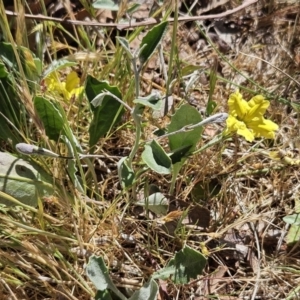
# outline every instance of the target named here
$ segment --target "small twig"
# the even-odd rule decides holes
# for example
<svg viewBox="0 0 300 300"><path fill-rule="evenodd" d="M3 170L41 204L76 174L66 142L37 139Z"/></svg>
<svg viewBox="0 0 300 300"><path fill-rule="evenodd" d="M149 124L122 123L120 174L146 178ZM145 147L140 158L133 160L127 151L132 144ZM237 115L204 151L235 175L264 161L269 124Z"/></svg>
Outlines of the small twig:
<svg viewBox="0 0 300 300"><path fill-rule="evenodd" d="M94 21L88 21L68 20L59 18L55 18L46 16L39 14L35 15L27 14L22 14L25 18L38 20L45 21L50 21L75 25L82 26L96 26L116 28L120 30L142 26L155 25L163 20L157 20L153 18L149 18L148 20L140 22L119 24L117 23L101 23ZM259 0L248 0L239 6L231 10L228 10L224 12L219 14L203 15L191 17L190 16L182 17L178 18L178 22L184 22L210 19L221 18L230 15L243 9L257 2ZM16 12L5 10L6 15L16 17L17 17L21 14ZM174 18L170 18L166 21L170 22L174 22Z"/></svg>

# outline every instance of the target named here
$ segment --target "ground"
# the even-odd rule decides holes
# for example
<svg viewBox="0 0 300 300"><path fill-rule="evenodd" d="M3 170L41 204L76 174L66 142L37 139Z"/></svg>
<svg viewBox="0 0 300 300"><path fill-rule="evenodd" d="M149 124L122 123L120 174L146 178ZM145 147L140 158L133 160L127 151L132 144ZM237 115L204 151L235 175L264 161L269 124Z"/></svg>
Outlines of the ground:
<svg viewBox="0 0 300 300"><path fill-rule="evenodd" d="M166 116L161 112L154 116L149 108L142 113L143 136L132 166L141 174L134 191L122 189L118 176L117 163L121 158L129 155L136 139L135 124L130 113L126 111L119 122L101 139L93 150L102 160L91 159L92 166L85 162L78 168L85 187L85 193L78 190L66 170L68 163L62 159L34 157L35 161L47 168L60 188L54 196L44 198L37 207L23 206L1 207L0 265L1 269L0 291L1 299L93 299L95 288L84 270L92 254L103 258L114 284L128 297L148 280L154 272L160 270L186 245L200 252L207 260L204 270L187 284L175 284L171 278L157 281L159 288L158 299L299 299L299 223L289 224L285 217L299 214L299 195L298 172L300 162L298 150L299 136L300 64L300 4L296 1L247 1L242 10L229 11L243 5L238 1L185 1L154 6L152 1L147 1L133 14L125 16L126 4L115 11L97 9L93 11L90 3L74 1L69 5L58 2L54 5L44 0L45 9L41 11L41 1L28 1L24 16L21 3L13 7L4 1L6 12L1 7L0 12L8 17L12 37L8 36L5 21L0 22L4 42L26 46L36 54L39 49L33 34L24 36L24 23L28 33L37 31L40 24L46 24L41 55L45 69L55 59L75 60L77 64L60 72L60 81L65 82L67 74L75 70L83 86L88 75L118 86L126 103L132 107L134 98L134 84L132 68L115 36L129 38L131 49L137 49L145 35L167 12L169 19L174 17L174 11L179 10L179 21L170 22L160 46L140 72L140 96L147 96L155 90L165 96L169 84L169 110ZM264 117L279 125L274 139L257 138L252 143L237 134L202 151L198 151L224 130L227 124L211 124L205 127L201 139L176 178L174 190L170 192L172 176L143 169L145 165L141 158L144 142L156 138L154 131L168 127L171 117L180 106L187 105L198 110L204 119L209 114L228 112L228 97L238 89L247 101L256 95L262 95L271 102ZM28 127L18 128L27 141L65 154L67 147L49 138L32 103L35 95L49 95L49 84L42 79L38 89L27 89L20 82L17 92L25 108ZM86 153L91 150L89 144L89 128L93 115L85 95L79 102L70 96L70 102L60 101L72 130ZM154 191L162 192L167 202L167 211L159 214L137 204L147 193L151 195ZM100 22L111 26L103 27L69 24L67 19L82 22ZM13 143L1 137L1 150L16 154ZM183 21L183 17L221 15L225 17ZM132 26L117 31L121 17ZM162 138L161 145L166 152L170 150L166 140ZM11 17L11 11L19 11L18 17ZM143 22L154 23L142 28ZM174 39L174 26L178 27ZM141 22L137 28L135 22Z"/></svg>

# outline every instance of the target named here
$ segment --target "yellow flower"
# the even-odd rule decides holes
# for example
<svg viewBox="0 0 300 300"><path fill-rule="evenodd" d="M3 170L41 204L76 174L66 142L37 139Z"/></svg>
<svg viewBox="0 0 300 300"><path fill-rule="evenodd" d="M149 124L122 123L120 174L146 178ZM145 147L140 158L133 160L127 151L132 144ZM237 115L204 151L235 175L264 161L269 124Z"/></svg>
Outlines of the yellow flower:
<svg viewBox="0 0 300 300"><path fill-rule="evenodd" d="M227 127L225 131L225 135L231 132L235 132L240 135L244 137L248 141L253 141L257 137L263 137L269 139L274 139L275 135L275 131L278 129L278 125L270 120L266 120L263 116L266 110L269 106L270 102L261 95L254 96L249 102L245 101L239 91L234 92L236 93L231 94L228 101L229 111L229 116L227 120Z"/></svg>
<svg viewBox="0 0 300 300"><path fill-rule="evenodd" d="M68 74L66 78L66 82L61 82L56 72L53 72L49 74L45 80L46 83L48 88L48 91L51 91L63 96L66 101L69 101L73 96L77 97L81 94L84 88L83 86L79 87L80 80L76 72L72 71L72 72Z"/></svg>

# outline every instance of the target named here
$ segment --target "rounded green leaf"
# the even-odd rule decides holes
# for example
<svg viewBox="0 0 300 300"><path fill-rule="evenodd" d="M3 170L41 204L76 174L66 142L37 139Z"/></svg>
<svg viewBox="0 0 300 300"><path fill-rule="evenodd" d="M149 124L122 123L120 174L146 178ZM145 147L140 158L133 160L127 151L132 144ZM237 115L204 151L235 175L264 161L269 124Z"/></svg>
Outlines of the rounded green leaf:
<svg viewBox="0 0 300 300"><path fill-rule="evenodd" d="M61 133L63 131L64 123L63 117L60 112L58 108L49 100L43 97L38 96L34 98L34 106L38 114L44 125L46 132L47 136L51 139L56 141L58 140Z"/></svg>
<svg viewBox="0 0 300 300"><path fill-rule="evenodd" d="M98 291L104 291L108 289L114 292L121 300L125 300L127 299L117 288L114 284L109 275L109 272L106 266L102 257L99 257L94 255L89 258L89 261L87 265L86 270L87 275L89 278L93 283Z"/></svg>
<svg viewBox="0 0 300 300"><path fill-rule="evenodd" d="M153 139L153 141L145 145L145 149L142 154L142 158L149 168L160 174L170 174L171 172L171 164L172 166L171 160L160 145L155 141Z"/></svg>
<svg viewBox="0 0 300 300"><path fill-rule="evenodd" d="M119 7L118 3L117 5L116 2L117 1L107 0L97 0L91 5L96 9L105 9L113 11L118 11Z"/></svg>
<svg viewBox="0 0 300 300"><path fill-rule="evenodd" d="M189 283L191 279L196 279L198 275L201 275L204 268L206 264L206 258L199 252L193 249L186 245L184 248L175 254L174 258L172 258L166 267L160 270L153 274L153 279L166 279L171 278L174 283L181 284L185 284Z"/></svg>
<svg viewBox="0 0 300 300"><path fill-rule="evenodd" d="M125 188L129 187L133 184L135 177L134 171L129 167L128 162L128 157L122 157L117 164L119 180L121 184L122 187Z"/></svg>
<svg viewBox="0 0 300 300"><path fill-rule="evenodd" d="M288 224L295 225L300 225L300 215L298 212L297 214L289 215L285 216L283 219L284 222Z"/></svg>
<svg viewBox="0 0 300 300"><path fill-rule="evenodd" d="M168 133L176 131L188 125L193 125L198 123L202 121L201 116L197 109L193 107L188 104L184 104L178 109L172 117L170 125L168 127ZM198 127L194 129L189 131L176 134L169 136L169 145L171 150L174 151L179 148L191 146L188 152L192 152L195 148L199 140L200 140L203 129L203 127Z"/></svg>
<svg viewBox="0 0 300 300"><path fill-rule="evenodd" d="M38 165L17 158L8 153L0 152L0 191L27 205L33 206L37 206L38 197L50 196L54 194L53 178ZM0 197L0 203L11 206L16 204L8 200L9 197Z"/></svg>
<svg viewBox="0 0 300 300"><path fill-rule="evenodd" d="M168 209L168 204L169 206L168 200L162 193L158 192L151 194L150 196L144 199L137 202L136 205L142 206L148 209L157 214L166 214Z"/></svg>
<svg viewBox="0 0 300 300"><path fill-rule="evenodd" d="M158 286L156 282L151 278L146 284L138 290L134 292L134 294L128 299L131 300L153 300L157 299L158 290Z"/></svg>
<svg viewBox="0 0 300 300"><path fill-rule="evenodd" d="M154 110L160 110L162 106L163 101L158 93L153 93L146 97L141 97L137 99L136 98L133 102L137 104L140 104L144 106L152 108Z"/></svg>

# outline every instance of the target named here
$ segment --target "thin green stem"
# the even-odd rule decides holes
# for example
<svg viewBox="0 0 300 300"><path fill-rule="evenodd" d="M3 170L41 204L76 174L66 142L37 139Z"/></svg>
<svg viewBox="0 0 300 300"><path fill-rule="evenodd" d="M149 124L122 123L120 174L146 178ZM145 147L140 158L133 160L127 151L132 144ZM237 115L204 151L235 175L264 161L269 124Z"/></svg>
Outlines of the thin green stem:
<svg viewBox="0 0 300 300"><path fill-rule="evenodd" d="M117 97L117 96L110 92L106 90L105 90L103 94L101 95L108 95L112 97L117 101L120 103L125 107L132 113L133 109L126 103Z"/></svg>
<svg viewBox="0 0 300 300"><path fill-rule="evenodd" d="M140 104L136 104L135 108L133 109L131 113L135 124L136 129L135 140L133 147L129 155L128 160L128 164L129 168L133 169L132 163L135 156L139 148L139 145L142 132L141 121L141 113L143 109L143 108ZM140 82L138 66L137 65L137 61L138 57L135 56L132 60L135 82L135 97L138 98L139 96L140 90L140 86L139 82ZM136 180L133 184L132 189L132 195L133 199L136 199Z"/></svg>
<svg viewBox="0 0 300 300"><path fill-rule="evenodd" d="M175 51L176 44L177 38L176 40L177 35L178 19L178 3L179 2L175 1L174 20L173 26L172 39L170 56L169 60L167 81L166 88L166 97L164 111L164 115L166 115L168 111L168 97L170 93L170 86L172 78L173 64L174 51Z"/></svg>
<svg viewBox="0 0 300 300"><path fill-rule="evenodd" d="M174 191L177 178L178 175L181 169L182 165L181 163L176 163L178 164L173 165L172 173L172 177L170 186L169 193L171 195L173 195Z"/></svg>
<svg viewBox="0 0 300 300"><path fill-rule="evenodd" d="M141 105L137 104L132 114L136 127L136 131L135 140L133 147L129 155L128 162L129 167L132 168L132 163L133 159L137 152L139 147L139 143L141 136L142 131L141 128L141 119L140 115L138 111Z"/></svg>
<svg viewBox="0 0 300 300"><path fill-rule="evenodd" d="M207 143L204 145L199 149L195 150L192 154L193 155L200 153L205 150L219 143L229 139L231 138L231 135L226 136L225 137L223 133L220 133Z"/></svg>
<svg viewBox="0 0 300 300"><path fill-rule="evenodd" d="M135 83L135 96L136 98L139 97L140 90L139 81L140 83L139 76L139 72L137 64L137 59L139 58L135 57L132 60L133 69L134 73Z"/></svg>
<svg viewBox="0 0 300 300"><path fill-rule="evenodd" d="M141 119L140 115L141 111L141 105L137 104L131 113L136 126L136 133L134 145L129 155L128 162L129 167L132 169L132 162L138 150L141 136ZM132 60L135 82L135 98L139 97L140 90L139 83L140 82L139 77L139 73L137 63L137 57L134 57Z"/></svg>
<svg viewBox="0 0 300 300"><path fill-rule="evenodd" d="M204 126L209 124L216 123L221 123L225 122L228 117L228 114L226 113L218 113L207 118L196 124L192 125L187 125L176 131L174 131L164 135L158 137L157 140L160 139L181 133L187 132L193 129Z"/></svg>

